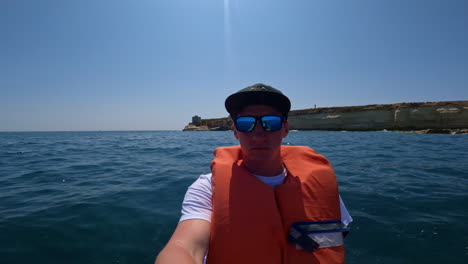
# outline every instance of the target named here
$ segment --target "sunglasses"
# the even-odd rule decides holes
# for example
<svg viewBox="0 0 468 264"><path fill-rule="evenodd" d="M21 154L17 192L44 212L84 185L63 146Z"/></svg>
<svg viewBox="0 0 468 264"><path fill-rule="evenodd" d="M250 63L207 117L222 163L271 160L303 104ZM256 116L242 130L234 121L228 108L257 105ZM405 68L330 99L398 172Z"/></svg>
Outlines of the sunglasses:
<svg viewBox="0 0 468 264"><path fill-rule="evenodd" d="M235 118L235 125L238 131L243 132L249 132L253 131L257 123L257 120L260 120L260 123L264 130L267 131L271 132L280 130L282 126L283 120L284 119L280 116L262 116L258 117L250 116L243 116Z"/></svg>

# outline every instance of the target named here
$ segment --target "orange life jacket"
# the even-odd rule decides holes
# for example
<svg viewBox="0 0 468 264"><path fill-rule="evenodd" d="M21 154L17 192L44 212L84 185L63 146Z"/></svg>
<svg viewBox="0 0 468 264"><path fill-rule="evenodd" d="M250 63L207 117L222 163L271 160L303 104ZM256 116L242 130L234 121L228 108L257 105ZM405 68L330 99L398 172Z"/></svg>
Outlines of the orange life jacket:
<svg viewBox="0 0 468 264"><path fill-rule="evenodd" d="M279 185L273 189L251 174L243 167L240 146L218 148L214 151L215 157L211 164L213 191L212 202L213 208L209 249L207 257L207 264L278 264L325 263L329 264L344 263L345 255L344 247L341 239L341 245L326 247L321 247L309 252L288 241L292 226L298 224L316 223L321 224L341 222L338 188L335 175L328 161L323 157L308 147L286 146L281 146L281 158L287 169L288 174L283 184ZM341 233L334 233L339 235L342 240ZM312 227L317 225L308 225Z"/></svg>

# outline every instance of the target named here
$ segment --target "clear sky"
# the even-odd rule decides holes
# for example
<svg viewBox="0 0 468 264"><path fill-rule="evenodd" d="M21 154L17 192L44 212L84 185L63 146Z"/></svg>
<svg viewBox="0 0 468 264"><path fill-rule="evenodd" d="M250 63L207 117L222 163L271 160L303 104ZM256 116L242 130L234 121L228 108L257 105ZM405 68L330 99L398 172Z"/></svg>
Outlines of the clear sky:
<svg viewBox="0 0 468 264"><path fill-rule="evenodd" d="M292 109L335 106L454 100L468 100L468 1L442 0L345 0L341 1L289 0L92 0L66 1L62 0L0 0L0 131L85 130L181 130L195 114L207 118L225 117L224 100L231 93L258 82L268 84L283 91L292 100Z"/></svg>

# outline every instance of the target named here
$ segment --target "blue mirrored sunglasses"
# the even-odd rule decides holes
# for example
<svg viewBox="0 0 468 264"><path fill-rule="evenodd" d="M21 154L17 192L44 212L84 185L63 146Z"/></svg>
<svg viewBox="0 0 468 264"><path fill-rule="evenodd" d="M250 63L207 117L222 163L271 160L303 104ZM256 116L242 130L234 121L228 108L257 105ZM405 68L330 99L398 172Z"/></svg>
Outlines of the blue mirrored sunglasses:
<svg viewBox="0 0 468 264"><path fill-rule="evenodd" d="M235 118L235 125L238 131L243 132L251 132L255 127L257 123L257 120L260 120L260 123L264 130L272 132L273 131L277 131L281 129L283 121L283 118L280 116L263 116L259 117L249 116L243 116Z"/></svg>

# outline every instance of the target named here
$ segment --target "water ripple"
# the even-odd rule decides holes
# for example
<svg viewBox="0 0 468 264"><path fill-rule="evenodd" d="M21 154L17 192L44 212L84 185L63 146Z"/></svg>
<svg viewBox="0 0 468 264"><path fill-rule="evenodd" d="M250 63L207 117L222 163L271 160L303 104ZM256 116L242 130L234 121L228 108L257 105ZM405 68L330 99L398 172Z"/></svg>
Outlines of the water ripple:
<svg viewBox="0 0 468 264"><path fill-rule="evenodd" d="M156 252L160 250L170 236L180 216L180 205L187 187L202 173L208 173L213 150L217 147L238 144L231 132L203 132L191 133L159 132L95 132L1 133L0 142L0 254L4 263L30 263L41 257L44 263L118 263L153 262ZM324 132L292 132L285 140L285 144L310 146L328 158L333 165L340 184L340 193L354 219L351 233L347 240L348 263L464 263L467 257L468 233L463 219L467 219L466 201L468 196L468 137L464 135L421 135L402 133L364 132L360 133Z"/></svg>

